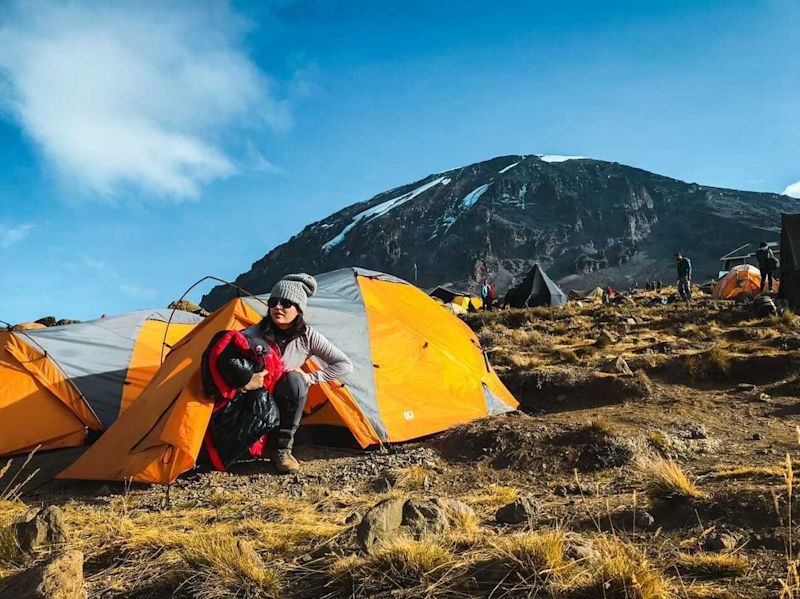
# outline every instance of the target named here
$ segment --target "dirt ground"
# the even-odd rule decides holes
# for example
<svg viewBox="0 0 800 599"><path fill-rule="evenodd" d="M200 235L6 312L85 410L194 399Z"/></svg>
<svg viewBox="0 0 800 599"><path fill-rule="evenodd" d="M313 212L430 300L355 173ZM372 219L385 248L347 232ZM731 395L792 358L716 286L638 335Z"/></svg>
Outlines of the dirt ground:
<svg viewBox="0 0 800 599"><path fill-rule="evenodd" d="M793 470L800 445L800 318L789 313L756 319L746 303L718 302L699 292L693 304L650 305L656 293L642 292L608 305L571 303L562 309L507 310L466 316L502 379L521 403L518 412L470 423L424 441L368 452L303 445L295 450L304 467L299 475L278 476L267 461L240 463L230 473L193 472L181 477L166 495L165 488L118 484L33 481L19 500L0 502L0 527L45 504L62 506L72 546L84 552L87 591L90 597L230 596L251 597L467 597L761 597L800 597L794 557L800 547ZM369 508L383 499L398 498L456 498L473 509L475 515L434 536L378 556L367 557L355 543L355 528ZM209 544L247 539L270 578L212 556ZM520 498L528 499L533 510L518 524L498 523L496 510ZM5 549L0 535L0 575L11 576L32 560ZM561 555L544 559L541 544L557 536Z"/></svg>

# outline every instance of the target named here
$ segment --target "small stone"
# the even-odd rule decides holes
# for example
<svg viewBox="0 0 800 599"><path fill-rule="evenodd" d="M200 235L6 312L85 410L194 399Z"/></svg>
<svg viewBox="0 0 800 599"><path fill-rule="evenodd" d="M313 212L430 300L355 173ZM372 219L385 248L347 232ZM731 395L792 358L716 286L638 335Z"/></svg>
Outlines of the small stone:
<svg viewBox="0 0 800 599"><path fill-rule="evenodd" d="M52 545L60 545L66 543L67 535L64 523L63 511L58 506L49 506L36 513L30 520L19 522L14 525L14 532L20 549L26 553L31 553L40 548Z"/></svg>
<svg viewBox="0 0 800 599"><path fill-rule="evenodd" d="M603 367L603 371L616 374L623 376L633 376L633 373L625 359L622 356L618 356L617 358L609 362Z"/></svg>
<svg viewBox="0 0 800 599"><path fill-rule="evenodd" d="M688 427L688 432L689 438L697 440L702 439L707 439L709 435L708 431L705 425L701 424L693 424Z"/></svg>
<svg viewBox="0 0 800 599"><path fill-rule="evenodd" d="M595 343L596 347L603 348L612 344L617 343L617 337L607 329L603 329L597 339Z"/></svg>
<svg viewBox="0 0 800 599"><path fill-rule="evenodd" d="M652 529L655 525L655 519L648 511L643 511L636 514L636 523L639 528L646 529Z"/></svg>
<svg viewBox="0 0 800 599"><path fill-rule="evenodd" d="M534 517L538 511L536 504L528 497L520 497L513 502L498 509L495 516L496 521L500 523L511 524L517 524L528 521Z"/></svg>
<svg viewBox="0 0 800 599"><path fill-rule="evenodd" d="M565 551L565 556L569 559L576 561L589 562L595 562L600 556L599 552L595 549L586 541L579 537L569 538Z"/></svg>
<svg viewBox="0 0 800 599"><path fill-rule="evenodd" d="M731 551L735 549L740 545L741 541L740 537L734 534L725 532L714 532L708 536L702 546L707 550L712 551Z"/></svg>
<svg viewBox="0 0 800 599"><path fill-rule="evenodd" d="M736 389L740 391L752 391L756 389L756 385L751 383L742 382L737 385Z"/></svg>
<svg viewBox="0 0 800 599"><path fill-rule="evenodd" d="M758 432L752 434L751 439L756 441L761 440L762 440L765 438L763 434Z"/></svg>
<svg viewBox="0 0 800 599"><path fill-rule="evenodd" d="M757 397L758 400L762 402L770 402L771 400L771 396L766 393L761 392Z"/></svg>

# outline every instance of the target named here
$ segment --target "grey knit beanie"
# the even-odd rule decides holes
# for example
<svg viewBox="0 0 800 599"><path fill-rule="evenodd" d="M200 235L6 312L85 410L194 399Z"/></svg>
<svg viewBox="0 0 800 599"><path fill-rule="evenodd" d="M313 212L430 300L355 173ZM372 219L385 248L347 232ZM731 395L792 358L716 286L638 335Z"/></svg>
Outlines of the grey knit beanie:
<svg viewBox="0 0 800 599"><path fill-rule="evenodd" d="M317 288L317 283L313 276L306 273L297 273L287 275L277 282L270 293L270 297L284 299L294 302L299 308L303 314L306 310L308 298L314 294Z"/></svg>

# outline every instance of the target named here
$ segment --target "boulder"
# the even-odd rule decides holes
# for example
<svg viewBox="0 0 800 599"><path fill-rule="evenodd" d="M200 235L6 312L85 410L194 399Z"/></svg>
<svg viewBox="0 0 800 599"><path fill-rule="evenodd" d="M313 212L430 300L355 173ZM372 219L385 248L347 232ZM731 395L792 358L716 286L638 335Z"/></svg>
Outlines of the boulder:
<svg viewBox="0 0 800 599"><path fill-rule="evenodd" d="M394 537L402 524L403 516L403 509L406 501L402 499L387 499L373 506L364 516L358 526L356 532L358 542L363 548L368 550Z"/></svg>
<svg viewBox="0 0 800 599"><path fill-rule="evenodd" d="M73 550L65 552L60 552L18 574L8 578L0 582L0 597L6 597L18 599L85 599L87 595L84 585L83 570L84 555L79 551Z"/></svg>
<svg viewBox="0 0 800 599"><path fill-rule="evenodd" d="M369 551L383 543L399 536L420 539L445 533L450 527L452 522L461 519L474 518L475 514L471 507L457 500L449 498L415 499L388 499L377 504L369 510L361 520L356 529L357 541L362 548Z"/></svg>
<svg viewBox="0 0 800 599"><path fill-rule="evenodd" d="M38 511L30 520L14 523L14 532L20 549L26 553L32 553L38 549L54 545L60 545L66 543L67 537L62 510L56 506L50 506Z"/></svg>
<svg viewBox="0 0 800 599"><path fill-rule="evenodd" d="M436 501L409 499L403 507L401 531L408 536L418 539L428 536L440 534L449 528L449 522L444 507Z"/></svg>
<svg viewBox="0 0 800 599"><path fill-rule="evenodd" d="M529 521L537 514L538 508L531 498L527 497L519 497L513 502L498 509L495 515L496 522L510 524L516 524Z"/></svg>

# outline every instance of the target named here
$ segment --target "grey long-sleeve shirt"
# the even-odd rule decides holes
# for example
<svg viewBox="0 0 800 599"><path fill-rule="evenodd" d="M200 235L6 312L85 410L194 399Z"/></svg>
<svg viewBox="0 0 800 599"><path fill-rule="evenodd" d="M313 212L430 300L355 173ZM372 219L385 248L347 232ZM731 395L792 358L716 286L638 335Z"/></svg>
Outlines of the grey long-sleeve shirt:
<svg viewBox="0 0 800 599"><path fill-rule="evenodd" d="M324 364L322 370L311 373L305 373L306 378L310 384L317 384L341 378L353 371L353 364L346 354L332 344L327 338L310 326L306 324L306 333L290 341L283 350L282 357L287 370L299 368L311 357L319 358ZM259 325L252 326L253 332L262 333L258 329Z"/></svg>

